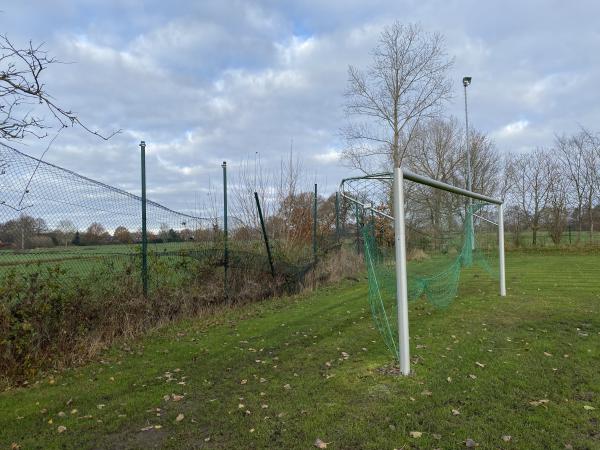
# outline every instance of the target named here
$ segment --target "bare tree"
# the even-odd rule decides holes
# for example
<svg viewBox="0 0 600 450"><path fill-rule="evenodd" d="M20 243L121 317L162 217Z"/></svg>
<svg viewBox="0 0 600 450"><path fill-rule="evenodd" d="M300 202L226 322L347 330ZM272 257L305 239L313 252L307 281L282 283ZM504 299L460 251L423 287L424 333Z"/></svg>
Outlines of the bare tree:
<svg viewBox="0 0 600 450"><path fill-rule="evenodd" d="M455 184L460 175L463 163L462 138L462 132L455 119L447 120L436 119L419 124L415 129L413 140L410 146L410 151L406 154L405 163L417 172L443 182ZM434 243L439 243L443 228L447 228L451 226L448 222L461 207L461 199L457 196L450 195L438 189L432 189L423 185L414 184L407 189L406 194L407 201L410 206L410 215L421 225L411 224L411 228L420 228L427 224Z"/></svg>
<svg viewBox="0 0 600 450"><path fill-rule="evenodd" d="M578 227L578 242L580 241L583 228L584 214L584 210L587 206L589 217L591 219L594 194L596 184L594 179L597 175L593 168L592 155L595 151L593 143L590 139L591 134L586 130L582 128L579 132L569 136L564 135L555 137L555 146L564 175L568 181L568 193L576 215Z"/></svg>
<svg viewBox="0 0 600 450"><path fill-rule="evenodd" d="M69 242L71 242L74 236L77 229L71 220L67 219L62 219L64 220L60 220L57 226L57 230L64 241L65 248L67 247Z"/></svg>
<svg viewBox="0 0 600 450"><path fill-rule="evenodd" d="M525 217L532 231L532 244L537 245L537 234L541 225L542 214L546 207L552 186L551 179L552 164L548 152L542 149L537 149L529 154L513 155L509 162L510 168L508 173L511 178L511 193L515 202Z"/></svg>
<svg viewBox="0 0 600 450"><path fill-rule="evenodd" d="M560 244L562 237L567 225L568 214L567 205L567 184L561 173L560 166L556 161L550 160L549 163L548 178L550 186L547 205L546 205L544 222L546 227L553 242L556 245Z"/></svg>
<svg viewBox="0 0 600 450"><path fill-rule="evenodd" d="M350 65L348 72L348 84L346 92L346 113L349 118L354 118L342 132L348 143L343 155L350 165L366 173L382 168L392 162L394 166L399 166L406 153L417 127L422 120L438 116L442 104L450 97L451 85L446 74L454 62L446 54L442 36L436 33L432 34L423 31L419 25L395 23L384 29L374 50L372 63L366 72Z"/></svg>
<svg viewBox="0 0 600 450"><path fill-rule="evenodd" d="M39 110L40 105L61 128L77 125L89 132L103 139L108 139L119 131L106 135L91 129L78 118L77 114L57 104L53 97L47 90L43 80L44 71L53 65L59 63L56 59L48 54L42 45L35 45L30 41L26 47L18 47L11 42L6 35L0 35L0 141L6 142L24 139L27 135L41 138L46 136L46 130L53 127Z"/></svg>
<svg viewBox="0 0 600 450"><path fill-rule="evenodd" d="M583 140L585 149L585 178L587 186L587 197L586 206L589 225L589 236L590 242L593 242L594 224L594 202L600 191L600 137L582 126L580 132L581 139Z"/></svg>
<svg viewBox="0 0 600 450"><path fill-rule="evenodd" d="M263 169L260 159L256 158L253 167L249 160L244 160L237 170L233 179L232 188L233 200L237 213L238 217L245 226L258 230L260 226L256 202L254 196L254 192L258 193L264 217L268 217L271 213L273 190L273 178L271 173Z"/></svg>

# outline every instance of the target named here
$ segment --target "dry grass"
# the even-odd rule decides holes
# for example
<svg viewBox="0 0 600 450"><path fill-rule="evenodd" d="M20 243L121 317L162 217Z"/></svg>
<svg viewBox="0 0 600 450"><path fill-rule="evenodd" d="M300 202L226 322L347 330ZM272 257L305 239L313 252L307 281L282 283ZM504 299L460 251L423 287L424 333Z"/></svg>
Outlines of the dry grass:
<svg viewBox="0 0 600 450"><path fill-rule="evenodd" d="M430 258L428 254L423 250L419 248L415 248L411 250L407 256L407 260L410 261L421 262L429 259Z"/></svg>

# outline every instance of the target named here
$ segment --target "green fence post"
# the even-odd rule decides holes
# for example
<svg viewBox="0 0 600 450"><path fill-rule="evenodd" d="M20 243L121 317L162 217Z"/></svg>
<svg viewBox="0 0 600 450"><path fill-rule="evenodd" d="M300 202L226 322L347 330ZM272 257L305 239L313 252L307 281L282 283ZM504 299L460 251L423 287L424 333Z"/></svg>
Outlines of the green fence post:
<svg viewBox="0 0 600 450"><path fill-rule="evenodd" d="M336 241L339 242L340 240L340 233L339 206L339 192L336 192L335 197L335 217L336 223L335 221L336 233Z"/></svg>
<svg viewBox="0 0 600 450"><path fill-rule="evenodd" d="M265 224L260 203L257 191L254 194L259 216L262 231L267 253L269 263L272 276L275 277L275 271L272 256Z"/></svg>
<svg viewBox="0 0 600 450"><path fill-rule="evenodd" d="M359 209L358 205L355 205L356 217L356 240L357 254L360 254L360 233L359 214Z"/></svg>
<svg viewBox="0 0 600 450"><path fill-rule="evenodd" d="M314 192L313 213L313 259L316 263L317 259L317 196L318 194L317 189L317 185L315 182L314 188Z"/></svg>
<svg viewBox="0 0 600 450"><path fill-rule="evenodd" d="M147 256L147 227L146 204L146 179L145 156L145 149L146 145L144 140L139 143L141 151L141 168L142 208L142 266L141 270L143 290L144 297L147 298L148 294L148 279Z"/></svg>
<svg viewBox="0 0 600 450"><path fill-rule="evenodd" d="M227 299L228 295L228 283L227 285L228 277L228 245L228 216L227 193L227 166L225 160L222 165L223 173L223 184L224 206L224 294Z"/></svg>

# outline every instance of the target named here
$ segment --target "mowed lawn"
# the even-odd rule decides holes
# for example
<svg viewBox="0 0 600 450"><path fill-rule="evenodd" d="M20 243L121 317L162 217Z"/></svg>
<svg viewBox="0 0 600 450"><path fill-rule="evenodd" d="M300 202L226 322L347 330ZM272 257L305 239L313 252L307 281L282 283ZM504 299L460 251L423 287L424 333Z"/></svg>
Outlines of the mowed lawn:
<svg viewBox="0 0 600 450"><path fill-rule="evenodd" d="M458 448L477 445L482 449L600 449L600 254L507 254L508 297L497 297L497 282L475 270L464 273L459 298L446 310L435 310L421 301L410 305L410 324L414 374L409 377L392 376L379 369L392 361L371 321L365 279L302 295L222 311L211 317L181 323L150 332L145 338L111 348L99 361L83 367L49 375L28 387L0 393L0 448L69 448L126 448L311 449L318 438L331 449Z"/></svg>

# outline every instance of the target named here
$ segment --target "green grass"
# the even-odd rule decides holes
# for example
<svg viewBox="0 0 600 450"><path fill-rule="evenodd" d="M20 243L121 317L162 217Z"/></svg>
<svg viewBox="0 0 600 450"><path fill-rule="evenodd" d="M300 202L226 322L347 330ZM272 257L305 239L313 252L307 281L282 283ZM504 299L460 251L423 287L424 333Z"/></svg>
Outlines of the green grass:
<svg viewBox="0 0 600 450"><path fill-rule="evenodd" d="M508 253L508 297L498 298L496 282L475 271L464 272L459 297L447 310L435 310L421 301L410 306L411 346L414 374L405 378L382 373L379 369L391 360L372 323L366 299L366 281L345 284L298 297L271 300L155 330L133 344L112 347L99 362L47 376L28 387L0 393L0 448L9 448L14 441L24 448L246 448L309 449L318 437L335 449L464 448L466 439L473 439L481 448L550 449L572 444L573 448L600 448L600 254L539 255ZM182 401L164 400L163 395L183 394ZM420 438L409 437L411 431L423 432ZM64 433L56 432L60 425L68 427ZM512 437L508 443L500 439L504 434Z"/></svg>

